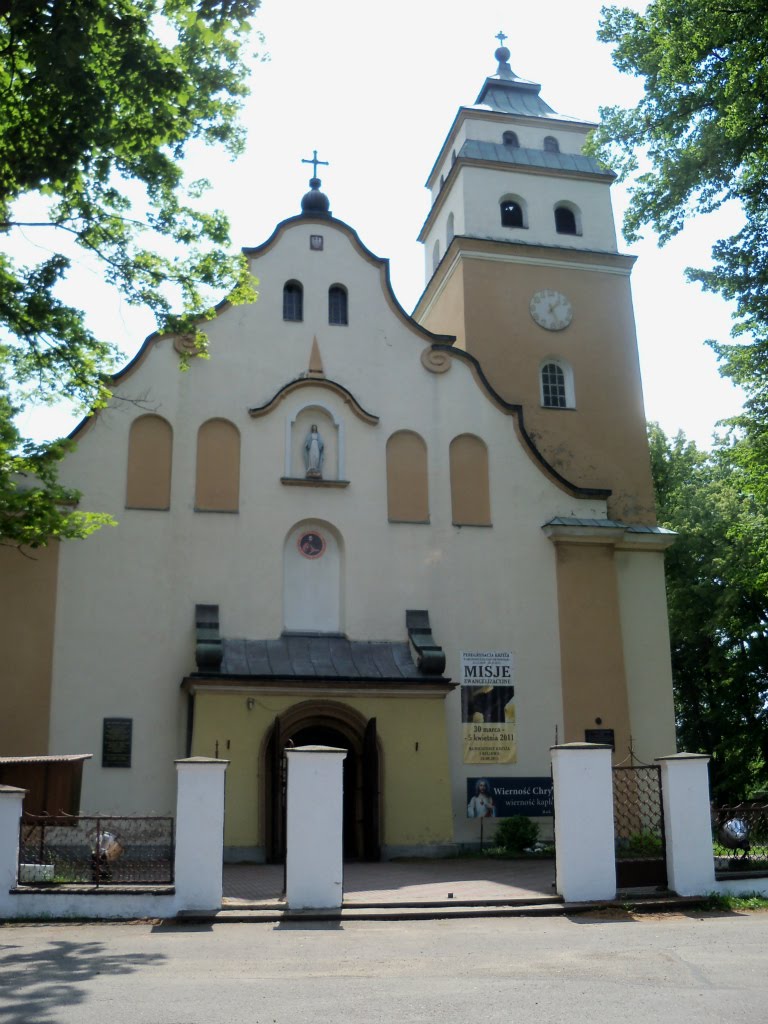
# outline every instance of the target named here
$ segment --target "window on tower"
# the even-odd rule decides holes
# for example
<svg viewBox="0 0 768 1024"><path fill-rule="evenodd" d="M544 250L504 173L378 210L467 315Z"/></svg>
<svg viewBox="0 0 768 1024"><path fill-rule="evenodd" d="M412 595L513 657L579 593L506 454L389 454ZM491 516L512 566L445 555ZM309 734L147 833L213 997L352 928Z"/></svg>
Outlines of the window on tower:
<svg viewBox="0 0 768 1024"><path fill-rule="evenodd" d="M560 234L578 235L580 232L575 211L567 206L561 205L556 207L554 212L556 232Z"/></svg>
<svg viewBox="0 0 768 1024"><path fill-rule="evenodd" d="M337 284L329 287L329 324L334 325L348 325L348 297L347 290L342 286Z"/></svg>
<svg viewBox="0 0 768 1024"><path fill-rule="evenodd" d="M503 144L510 148L519 148L520 144L516 133L512 131L507 131L503 133Z"/></svg>
<svg viewBox="0 0 768 1024"><path fill-rule="evenodd" d="M303 286L297 281L293 280L286 283L283 290L283 319L286 321L303 321Z"/></svg>
<svg viewBox="0 0 768 1024"><path fill-rule="evenodd" d="M446 248L450 245L455 233L455 221L454 214L452 211L448 216L447 220L446 235Z"/></svg>
<svg viewBox="0 0 768 1024"><path fill-rule="evenodd" d="M542 364L540 371L540 395L542 407L560 409L575 408L575 401L573 375L571 368L563 359L550 359Z"/></svg>
<svg viewBox="0 0 768 1024"><path fill-rule="evenodd" d="M505 227L518 228L525 227L524 211L522 205L514 200L508 199L502 201L500 205L501 225Z"/></svg>
<svg viewBox="0 0 768 1024"><path fill-rule="evenodd" d="M543 146L544 152L553 153L560 153L559 141L554 137L548 136L543 139Z"/></svg>

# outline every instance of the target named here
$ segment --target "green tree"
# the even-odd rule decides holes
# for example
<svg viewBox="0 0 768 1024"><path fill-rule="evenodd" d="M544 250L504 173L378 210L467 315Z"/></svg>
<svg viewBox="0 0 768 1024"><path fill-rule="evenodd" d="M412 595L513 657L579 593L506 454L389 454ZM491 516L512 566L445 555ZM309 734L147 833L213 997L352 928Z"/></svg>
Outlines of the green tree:
<svg viewBox="0 0 768 1024"><path fill-rule="evenodd" d="M631 200L623 228L628 239L636 239L645 224L653 226L662 244L679 232L690 214L711 212L734 198L742 205L745 223L737 233L714 244L712 269L689 268L689 278L736 302L737 332L768 340L768 8L763 0L651 0L643 14L615 6L604 8L598 38L613 45L613 61L619 70L644 78L644 94L637 106L629 110L616 107L601 108L601 123L592 140L592 149L624 178L632 179ZM640 151L646 155L651 167L638 174Z"/></svg>
<svg viewBox="0 0 768 1024"><path fill-rule="evenodd" d="M768 7L764 0L651 0L643 14L613 5L603 9L598 37L613 46L613 60L618 69L643 78L644 94L634 109L611 107L601 109L602 124L593 135L591 150L630 182L630 203L624 222L624 235L631 241L639 236L644 225L653 227L662 245L681 230L690 215L712 212L731 200L739 203L744 221L737 231L713 244L711 268L688 267L687 278L735 303L733 343L709 341L721 361L721 372L746 390L746 408L733 424L742 443L733 452L734 459L752 477L752 487L768 497L768 143Z"/></svg>
<svg viewBox="0 0 768 1024"><path fill-rule="evenodd" d="M702 452L681 433L669 440L657 424L649 425L649 440L660 524L679 533L678 540L665 557L675 699L679 739L682 749L712 753L711 776L715 796L722 801L742 799L765 782L768 763L768 523L765 506L750 493L746 476L733 462L727 445L711 454Z"/></svg>
<svg viewBox="0 0 768 1024"><path fill-rule="evenodd" d="M228 254L229 226L222 212L204 209L200 201L206 182L185 183L183 161L191 142L223 145L233 156L242 149L243 133L236 116L248 89L244 50L257 0L0 0L0 228L5 242L0 243L0 541L37 546L52 536L84 536L106 519L73 510L77 495L56 484L56 468L67 442L38 445L20 436L14 418L27 402L69 400L85 411L103 406L110 396L108 373L119 356L112 343L88 330L83 310L61 299L61 286L72 264L64 244L35 266L22 266L14 254L16 233L54 232L97 257L108 281L130 302L153 310L159 331L190 334L203 355L205 340L199 324L213 315L213 297L226 292L234 303L255 297L245 259Z"/></svg>

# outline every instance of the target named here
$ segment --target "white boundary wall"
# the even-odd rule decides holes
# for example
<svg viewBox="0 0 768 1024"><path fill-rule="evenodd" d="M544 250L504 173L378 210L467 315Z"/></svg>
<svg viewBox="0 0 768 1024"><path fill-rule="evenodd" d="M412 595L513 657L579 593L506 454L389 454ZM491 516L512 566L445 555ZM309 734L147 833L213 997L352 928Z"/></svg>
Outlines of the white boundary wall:
<svg viewBox="0 0 768 1024"><path fill-rule="evenodd" d="M170 894L134 893L115 893L105 887L90 893L77 893L62 889L40 892L9 891L17 887L19 828L25 790L0 785L0 920L32 918L71 918L127 919L150 917L172 917L183 911L211 911L220 909L222 900L223 827L224 815L224 780L228 761L204 758L190 758L177 761L177 797L174 892Z"/></svg>
<svg viewBox="0 0 768 1024"><path fill-rule="evenodd" d="M676 755L656 759L661 766L666 840L668 883L670 889L681 896L695 896L718 892L736 895L755 892L768 897L768 876L720 879L716 879L712 846L710 799L708 772L709 755L681 753Z"/></svg>
<svg viewBox="0 0 768 1024"><path fill-rule="evenodd" d="M551 747L554 796L556 856L556 889L566 902L578 902L615 899L616 893L616 877L611 746L585 743L571 743Z"/></svg>
<svg viewBox="0 0 768 1024"><path fill-rule="evenodd" d="M343 899L343 761L347 755L346 750L324 746L306 746L287 750L287 812L286 901L290 910L341 908Z"/></svg>

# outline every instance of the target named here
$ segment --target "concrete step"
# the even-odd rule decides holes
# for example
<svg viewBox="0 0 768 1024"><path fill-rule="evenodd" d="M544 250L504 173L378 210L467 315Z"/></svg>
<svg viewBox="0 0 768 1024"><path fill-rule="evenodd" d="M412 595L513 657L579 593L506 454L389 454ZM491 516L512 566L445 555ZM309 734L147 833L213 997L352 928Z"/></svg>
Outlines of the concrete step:
<svg viewBox="0 0 768 1024"><path fill-rule="evenodd" d="M544 917L604 910L640 913L650 913L677 910L701 902L698 897L680 897L670 894L656 897L643 896L630 899L566 904L558 897L544 897L527 901L443 901L439 903L389 904L357 904L348 902L339 910L290 911L284 904L275 902L229 905L216 912L185 911L166 923L270 923L314 921L390 920L394 921L489 917Z"/></svg>
<svg viewBox="0 0 768 1024"><path fill-rule="evenodd" d="M474 905L468 902L457 905L450 901L439 905L409 904L393 904L382 907L359 905L346 905L339 910L292 911L287 909L228 907L220 911L209 913L189 911L180 913L175 920L191 923L220 923L324 921L375 920L423 920L449 918L518 916L552 916L563 912L563 903L531 904Z"/></svg>

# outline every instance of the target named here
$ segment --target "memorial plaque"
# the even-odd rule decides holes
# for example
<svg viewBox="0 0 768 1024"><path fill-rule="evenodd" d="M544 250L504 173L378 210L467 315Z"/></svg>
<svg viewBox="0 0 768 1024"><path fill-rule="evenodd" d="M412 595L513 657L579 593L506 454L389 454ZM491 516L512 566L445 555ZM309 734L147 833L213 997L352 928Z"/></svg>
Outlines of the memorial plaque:
<svg viewBox="0 0 768 1024"><path fill-rule="evenodd" d="M585 730L585 742L599 744L603 744L610 745L613 750L615 750L615 735L613 729L607 729L598 728L594 729L589 729Z"/></svg>
<svg viewBox="0 0 768 1024"><path fill-rule="evenodd" d="M131 768L132 740L132 718L104 718L103 723L102 766L106 767Z"/></svg>

